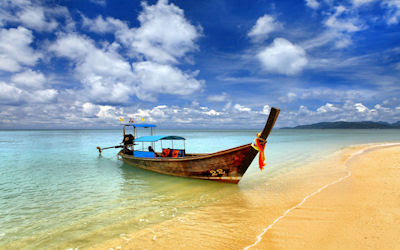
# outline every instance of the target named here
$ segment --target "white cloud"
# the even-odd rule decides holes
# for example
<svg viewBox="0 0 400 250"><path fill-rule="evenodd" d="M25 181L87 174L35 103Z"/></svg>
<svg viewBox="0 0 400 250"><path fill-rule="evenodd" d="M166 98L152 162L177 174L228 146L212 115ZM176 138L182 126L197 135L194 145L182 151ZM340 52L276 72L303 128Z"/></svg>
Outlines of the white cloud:
<svg viewBox="0 0 400 250"><path fill-rule="evenodd" d="M177 68L172 66L147 61L147 62L132 63L132 65L135 76L138 80L139 84L138 96L141 98L150 100L155 97L152 94L157 93L173 94L182 95L189 95L201 89L205 82L194 79L197 73L197 72L189 74L184 73Z"/></svg>
<svg viewBox="0 0 400 250"><path fill-rule="evenodd" d="M228 105L221 109L216 109L193 102L187 106L177 106L157 105L147 108L142 108L137 106L99 105L88 102L75 101L59 103L55 105L50 105L43 103L30 103L30 105L4 105L0 110L0 127L12 127L16 120L20 124L26 121L33 125L38 124L54 128L64 127L68 128L75 127L80 128L94 125L106 128L119 126L119 116L129 120L130 116L137 122L143 117L148 122L154 122L165 128L189 127L222 128L255 128L259 129L264 125L266 116L269 112L271 106L257 107L250 108L239 105ZM389 106L383 104L377 104L364 112L359 112L355 106L356 102L347 102L343 103L326 104L314 109L303 105L296 109L286 108L280 115L276 126L281 127L302 124L307 124L325 121L354 121L371 120L375 121L384 120L391 122L400 120L400 108L398 103L393 103ZM25 94L19 96L18 90L10 88L8 103L13 101L17 103L26 98ZM40 122L44 120L48 121L47 126ZM325 107L326 112L322 112L320 107ZM4 83L0 83L0 88L4 88ZM12 92L17 98L12 99ZM0 94L0 101L4 101ZM86 125L81 125L83 120Z"/></svg>
<svg viewBox="0 0 400 250"><path fill-rule="evenodd" d="M234 109L240 112L251 112L251 108L246 107L239 104L235 104L233 107Z"/></svg>
<svg viewBox="0 0 400 250"><path fill-rule="evenodd" d="M283 38L276 38L271 45L265 48L257 55L263 66L265 70L269 72L289 75L293 75L301 72L306 65L308 61L306 57L306 53L304 49L297 45L293 44L287 40Z"/></svg>
<svg viewBox="0 0 400 250"><path fill-rule="evenodd" d="M369 109L361 103L357 103L355 104L354 105L354 106L357 110L359 112L365 112L369 111Z"/></svg>
<svg viewBox="0 0 400 250"><path fill-rule="evenodd" d="M111 77L117 78L122 80L126 80L130 77L133 77L129 63L116 52L113 50L112 46L106 47L102 49L99 49L93 46L92 46L88 54L84 56L84 61L77 70L81 74L92 77L92 76Z"/></svg>
<svg viewBox="0 0 400 250"><path fill-rule="evenodd" d="M82 59L94 50L96 49L94 45L92 40L84 36L73 33L69 34L61 34L55 42L50 46L49 50L55 52L59 56L65 57L76 60Z"/></svg>
<svg viewBox="0 0 400 250"><path fill-rule="evenodd" d="M112 33L120 31L123 32L131 32L129 29L127 24L118 19L117 19L110 17L106 17L105 19L100 15L96 17L98 18L92 19L88 18L84 16L82 16L83 22L82 26L93 32L102 34L107 33Z"/></svg>
<svg viewBox="0 0 400 250"><path fill-rule="evenodd" d="M87 102L83 104L82 105L82 111L86 114L90 116L91 115L97 114L99 111L99 109L97 105Z"/></svg>
<svg viewBox="0 0 400 250"><path fill-rule="evenodd" d="M360 89L360 90L349 89L325 88L320 88L316 87L311 89L310 88L300 89L296 89L297 96L301 99L312 100L322 100L334 102L356 101L359 100L370 100L376 93L373 91Z"/></svg>
<svg viewBox="0 0 400 250"><path fill-rule="evenodd" d="M129 28L127 24L120 20L110 17L103 18L101 15L92 20L82 15L83 21L83 26L94 32L101 33L114 33L117 41L125 46L129 51L131 56L148 60L160 63L178 63L178 60L184 56L189 52L197 50L198 48L195 42L201 35L201 27L193 26L184 16L184 11L172 3L168 4L168 0L160 0L154 5L149 5L145 2L142 3L143 9L138 18L140 25L138 28Z"/></svg>
<svg viewBox="0 0 400 250"><path fill-rule="evenodd" d="M30 104L35 103L49 103L55 100L58 94L58 91L54 89L36 89L32 90L32 89L21 88L9 83L0 82L0 103L4 104L15 105L22 103L26 103Z"/></svg>
<svg viewBox="0 0 400 250"><path fill-rule="evenodd" d="M358 7L363 5L368 4L375 1L376 0L351 0L351 2L352 2L354 6Z"/></svg>
<svg viewBox="0 0 400 250"><path fill-rule="evenodd" d="M265 115L269 115L270 111L270 109L271 109L269 105L264 105L263 109L260 113Z"/></svg>
<svg viewBox="0 0 400 250"><path fill-rule="evenodd" d="M107 105L99 105L88 102L83 103L79 102L74 103L74 107L76 106L78 111L81 110L82 114L86 121L89 121L90 119L94 119L94 121L100 119L104 121L109 121L114 124L118 121L120 117L124 117L124 111L123 107L119 108L115 106Z"/></svg>
<svg viewBox="0 0 400 250"><path fill-rule="evenodd" d="M326 28L326 31L320 32L317 36L312 38L305 41L301 44L303 48L307 50L326 45L326 44L333 43L335 47L339 49L346 48L353 44L352 37L354 33L358 32L367 28L366 22L362 19L358 13L358 8L348 8L343 5L339 5L331 8L326 11L322 12L326 17L323 22L323 24ZM352 3L355 4L362 4L360 0L359 3ZM363 1L363 3L367 4L367 1ZM357 7L362 5L358 5Z"/></svg>
<svg viewBox="0 0 400 250"><path fill-rule="evenodd" d="M224 102L226 100L227 96L227 95L224 91L222 94L218 95L211 95L207 97L207 100L213 102Z"/></svg>
<svg viewBox="0 0 400 250"><path fill-rule="evenodd" d="M33 89L38 89L42 88L46 80L45 76L40 72L37 72L30 69L26 70L26 71L16 74L11 77L11 81L19 87Z"/></svg>
<svg viewBox="0 0 400 250"><path fill-rule="evenodd" d="M92 101L98 103L124 103L129 100L129 96L133 96L135 92L134 87L129 84L129 82L115 82L113 77L101 76L97 76L91 77L89 76L81 80L84 85L85 89L80 95L87 98Z"/></svg>
<svg viewBox="0 0 400 250"><path fill-rule="evenodd" d="M285 95L281 97L278 98L279 101L284 102L293 102L298 97L296 93L290 92L286 93L285 94Z"/></svg>
<svg viewBox="0 0 400 250"><path fill-rule="evenodd" d="M279 30L282 26L281 24L274 19L274 17L266 14L265 15L259 18L248 34L249 37L255 42L261 42L267 39L268 38L270 33L274 31Z"/></svg>
<svg viewBox="0 0 400 250"><path fill-rule="evenodd" d="M360 30L364 27L360 24L358 19L353 17L347 18L343 18L342 16L346 14L348 11L348 9L341 5L340 5L335 8L335 12L326 19L325 24L326 26L338 31L347 32L355 32Z"/></svg>
<svg viewBox="0 0 400 250"><path fill-rule="evenodd" d="M76 77L83 83L85 91L89 94L88 98L96 102L104 102L121 103L127 101L129 97L135 93L135 86L133 82L135 78L131 70L129 63L120 56L115 50L115 46L111 45L107 45L103 48L97 48L91 39L75 34L61 34L56 42L51 45L49 49L54 52L59 56L71 59L75 64L75 69Z"/></svg>
<svg viewBox="0 0 400 250"><path fill-rule="evenodd" d="M338 36L338 33L334 31L330 30L328 30L319 34L315 37L309 39L301 43L301 47L302 47L306 50L307 50L322 46L332 41L332 40L336 40Z"/></svg>
<svg viewBox="0 0 400 250"><path fill-rule="evenodd" d="M330 103L326 103L325 105L318 108L317 111L319 113L324 113L337 111L340 109L334 106L334 105Z"/></svg>
<svg viewBox="0 0 400 250"><path fill-rule="evenodd" d="M34 51L30 46L33 41L33 36L31 31L21 26L17 28L4 29L0 30L0 69L5 71L14 72L19 71L23 65L31 66L35 65L39 58L40 58L40 54Z"/></svg>
<svg viewBox="0 0 400 250"><path fill-rule="evenodd" d="M141 119L142 117L146 119L146 121L159 123L165 126L171 126L176 127L178 123L179 125L186 124L193 125L197 127L221 127L224 123L232 121L231 117L231 113L233 110L229 112L223 111L218 111L214 109L210 109L209 107L200 106L198 103L194 102L191 106L181 107L176 106L158 105L153 108L145 109L134 109L137 111L126 115L129 117L132 117L135 121ZM247 113L246 117L248 117L256 113Z"/></svg>
<svg viewBox="0 0 400 250"><path fill-rule="evenodd" d="M201 32L200 28L193 26L184 16L183 10L173 4L168 4L167 0L160 0L154 5L147 5L147 3L142 3L143 9L138 18L140 22L141 26L135 30L135 33L133 39L129 45L133 53L136 54L142 55L149 60L162 63L177 63L177 59L183 56L188 52L198 49L194 42L200 36Z"/></svg>
<svg viewBox="0 0 400 250"><path fill-rule="evenodd" d="M317 0L304 0L306 1L306 5L311 8L314 9L315 9L319 8L320 4Z"/></svg>
<svg viewBox="0 0 400 250"><path fill-rule="evenodd" d="M340 48L344 48L349 47L352 43L351 37L348 35L347 35L342 34L338 36L336 41L335 46L340 49Z"/></svg>
<svg viewBox="0 0 400 250"><path fill-rule="evenodd" d="M38 90L31 92L27 93L28 99L29 100L25 100L29 103L31 102L38 103L47 103L51 102L57 97L58 93L58 91L54 89L44 89L42 90Z"/></svg>
<svg viewBox="0 0 400 250"><path fill-rule="evenodd" d="M109 119L116 120L122 115L123 111L122 109L117 109L116 107L107 105L98 105L99 111L97 114L97 118L98 117L101 119Z"/></svg>
<svg viewBox="0 0 400 250"><path fill-rule="evenodd" d="M384 106L380 104L376 104L373 109L373 110L386 112L390 112L391 110L390 108L384 107Z"/></svg>
<svg viewBox="0 0 400 250"><path fill-rule="evenodd" d="M101 6L104 7L106 6L106 0L91 0L89 1L93 3Z"/></svg>
<svg viewBox="0 0 400 250"><path fill-rule="evenodd" d="M357 103L346 101L346 102L335 105L328 103L314 110L310 109L305 106L300 106L298 110L290 110L281 113L279 119L281 123L293 126L300 124L310 124L320 122L349 121L384 121L395 122L400 119L400 110L395 108L395 106L391 108L384 106L384 104L377 104L371 109L359 102Z"/></svg>
<svg viewBox="0 0 400 250"><path fill-rule="evenodd" d="M382 6L383 6L387 9L387 13L386 20L388 25L395 25L399 23L400 17L400 1L398 0L385 0L383 1L382 2Z"/></svg>
<svg viewBox="0 0 400 250"><path fill-rule="evenodd" d="M335 44L337 48L345 48L352 44L351 33L357 32L366 28L366 26L358 17L358 16L353 14L351 9L346 8L342 5L338 5L340 6L335 7L333 13L331 13L325 21L324 25L329 28L329 32L332 33L331 37Z"/></svg>
<svg viewBox="0 0 400 250"><path fill-rule="evenodd" d="M221 112L218 112L213 109L203 112L205 114L211 116L217 116L221 115Z"/></svg>
<svg viewBox="0 0 400 250"><path fill-rule="evenodd" d="M23 92L21 89L15 87L4 82L0 82L0 103L5 104L12 104L17 103L21 100L20 99Z"/></svg>
<svg viewBox="0 0 400 250"><path fill-rule="evenodd" d="M10 24L23 26L35 31L42 32L49 32L54 30L57 28L61 28L58 23L57 18L62 17L66 22L66 28L68 28L73 22L71 17L67 8L55 5L53 5L50 7L45 7L41 5L40 1L23 1L19 0L17 1L0 1L0 25Z"/></svg>
<svg viewBox="0 0 400 250"><path fill-rule="evenodd" d="M135 95L141 99L146 100L154 101L157 94L189 95L201 89L204 84L203 80L196 80L195 78L198 72L185 73L176 67L169 65L149 61L132 63L132 68L126 60L120 56L116 50L118 47L114 44L109 45L102 48L98 48L91 39L75 34L65 34L60 36L54 44L50 46L50 50L55 52L57 55L68 58L75 62L75 68L76 76L83 84L85 89L89 95L89 99L95 102L105 102L120 103L128 101L129 96Z"/></svg>
<svg viewBox="0 0 400 250"><path fill-rule="evenodd" d="M140 26L136 28L131 28L124 22L115 18L99 16L93 20L82 15L83 27L97 33L111 33L115 35L116 42L110 45L103 45L103 48L98 48L91 39L75 34L70 34L62 37L51 47L57 54L72 59L76 64L75 70L83 83L89 91L92 101L97 100L121 103L127 100L129 96L135 95L142 100L155 101L158 94L189 95L201 90L205 81L195 79L199 71L183 72L177 67L172 65L188 53L197 49L194 41L200 36L201 30L191 24L185 18L182 10L173 4L164 0L160 0L154 6L142 2L143 10L139 15ZM118 51L125 51L126 48L129 52L128 56L133 56L137 61L130 66Z"/></svg>
<svg viewBox="0 0 400 250"><path fill-rule="evenodd" d="M17 14L20 22L26 26L26 27L39 31L51 31L55 29L58 25L58 24L54 19L52 20L48 20L45 16L45 12L43 8L39 6L34 6L36 7L31 6L33 7L27 7Z"/></svg>

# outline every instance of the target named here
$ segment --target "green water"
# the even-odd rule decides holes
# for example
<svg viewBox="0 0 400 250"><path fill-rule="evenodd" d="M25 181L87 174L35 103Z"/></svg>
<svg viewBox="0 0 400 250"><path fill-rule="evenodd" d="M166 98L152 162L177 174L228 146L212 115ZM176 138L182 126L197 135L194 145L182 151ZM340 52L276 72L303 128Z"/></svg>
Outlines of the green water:
<svg viewBox="0 0 400 250"><path fill-rule="evenodd" d="M239 185L224 184L162 175L141 170L124 164L116 158L117 150L110 149L99 156L95 146L110 146L118 144L122 138L120 130L27 130L23 131L0 131L0 249L51 249L84 248L134 232L212 203L228 195L252 189L308 162L334 152L349 145L379 142L400 142L400 130L276 130L271 134L266 151L268 165L262 173L254 161ZM187 137L186 152L212 152L248 143L254 139L256 131L157 131L158 134L173 134Z"/></svg>

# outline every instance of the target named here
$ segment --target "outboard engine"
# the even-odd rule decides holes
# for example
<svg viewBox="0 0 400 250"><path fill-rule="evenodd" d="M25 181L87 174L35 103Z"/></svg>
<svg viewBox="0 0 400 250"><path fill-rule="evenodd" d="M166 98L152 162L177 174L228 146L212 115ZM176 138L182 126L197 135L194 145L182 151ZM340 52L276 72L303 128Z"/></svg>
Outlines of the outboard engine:
<svg viewBox="0 0 400 250"><path fill-rule="evenodd" d="M123 141L121 142L123 142L125 146L130 145L132 145L134 140L134 136L131 134L125 134L124 137Z"/></svg>

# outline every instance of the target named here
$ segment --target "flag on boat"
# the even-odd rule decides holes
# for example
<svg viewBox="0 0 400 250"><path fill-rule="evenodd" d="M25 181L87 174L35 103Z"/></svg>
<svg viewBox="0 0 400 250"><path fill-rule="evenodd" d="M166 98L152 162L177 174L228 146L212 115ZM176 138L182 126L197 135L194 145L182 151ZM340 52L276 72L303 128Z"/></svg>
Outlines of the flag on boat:
<svg viewBox="0 0 400 250"><path fill-rule="evenodd" d="M120 121L123 122L124 122L124 120L121 116L120 118Z"/></svg>

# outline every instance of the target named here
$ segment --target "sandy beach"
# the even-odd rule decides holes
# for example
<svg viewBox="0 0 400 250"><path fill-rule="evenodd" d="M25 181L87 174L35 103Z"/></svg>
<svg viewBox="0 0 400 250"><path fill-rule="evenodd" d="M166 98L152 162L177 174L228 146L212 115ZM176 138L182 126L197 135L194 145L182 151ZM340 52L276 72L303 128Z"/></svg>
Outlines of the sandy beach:
<svg viewBox="0 0 400 250"><path fill-rule="evenodd" d="M400 144L381 144L348 147L326 158L290 172L261 185L256 189L246 190L246 187L239 193L212 204L132 234L122 234L119 239L115 239L94 247L94 249L186 249L190 248L203 249L345 249L396 249L400 230L400 181Z"/></svg>
<svg viewBox="0 0 400 250"><path fill-rule="evenodd" d="M255 248L318 249L399 249L398 241L400 234L400 187L399 183L400 173L400 146L394 147L373 147L360 154L355 155L346 162L351 175L338 183L332 185L310 198L299 207L282 219L266 234Z"/></svg>

